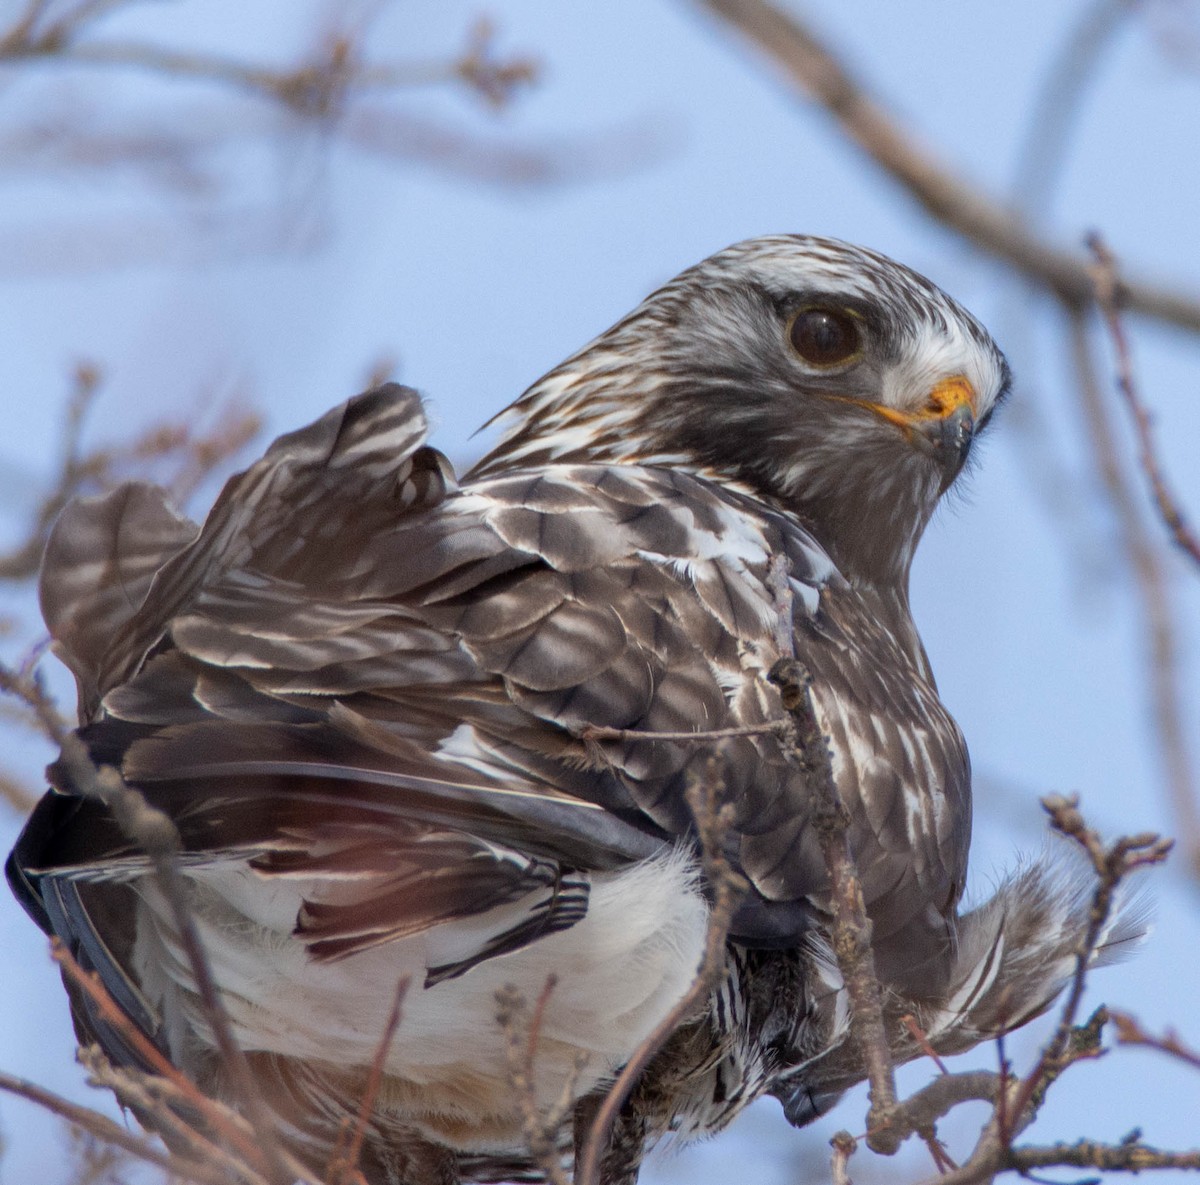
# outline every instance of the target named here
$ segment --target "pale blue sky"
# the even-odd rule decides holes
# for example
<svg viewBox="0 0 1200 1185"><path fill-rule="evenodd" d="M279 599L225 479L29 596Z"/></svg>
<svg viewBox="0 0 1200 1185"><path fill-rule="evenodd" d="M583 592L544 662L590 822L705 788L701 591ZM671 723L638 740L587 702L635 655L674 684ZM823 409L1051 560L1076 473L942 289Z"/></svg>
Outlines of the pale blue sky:
<svg viewBox="0 0 1200 1185"><path fill-rule="evenodd" d="M1031 443L1001 418L966 494L936 518L916 563L913 604L945 697L965 730L979 778L972 881L982 893L996 873L1042 842L1037 793L1079 790L1092 818L1110 831L1169 827L1146 701L1143 623L1082 443L1057 315L929 220L745 48L728 40L683 0L616 0L606 5L490 0L504 49L529 50L547 63L542 83L497 118L453 89L415 93L402 110L496 142L636 147L589 179L543 187L488 184L304 136L265 151L258 133L277 118L254 103L217 108L205 86L169 87L143 76L71 75L72 119L90 111L108 129L176 118L234 140L214 161L229 184L214 204L157 194L131 173L0 173L0 408L0 529L10 536L51 471L67 366L85 355L111 376L93 422L93 440L124 434L158 416L188 413L200 392L239 382L251 389L273 435L305 422L354 391L378 356L397 358L400 377L429 394L440 446L461 461L480 449L470 432L547 368L601 330L677 270L735 240L770 231L820 232L872 245L926 272L979 314L1010 349L1018 378L1014 402L1035 403L1082 513L1067 527L1049 511L1025 460ZM827 0L804 8L926 142L994 193L1007 190L1035 97L1080 3ZM1169 61L1159 32L1173 11L1200 31L1200 6L1156 0L1123 28L1098 75L1046 223L1064 244L1097 226L1122 257L1200 291L1200 245L1194 196L1200 180L1200 72ZM1124 1051L1072 1071L1028 1136L1036 1141L1122 1134L1140 1124L1150 1142L1184 1147L1195 1141L1200 1078L1151 1055ZM36 929L0 894L0 1065L81 1097L64 1000ZM1173 1024L1200 1045L1200 924L1195 891L1170 872L1154 878L1158 928L1136 960L1096 977L1089 1000L1135 1010L1154 1029ZM718 1141L655 1164L651 1181L806 1181L835 1129L861 1130L864 1103L858 1094L806 1132L791 1132L768 1100ZM310 40L314 4L210 2L134 6L111 31L286 62ZM1193 338L1132 323L1140 382L1155 411L1165 467L1200 518L1200 345ZM381 57L454 53L479 4L417 0L383 8L371 42ZM52 1126L28 1106L2 1098L0 1183L56 1179L63 1172ZM1199 580L1173 563L1192 748L1200 756ZM857 1182L914 1180L933 1171L924 1152L914 1148L899 1167L861 1153L852 1166ZM307 211L310 244L277 246L277 207ZM9 111L43 105L58 75L8 85ZM5 761L33 779L47 752L9 732ZM976 1111L944 1131L964 1155L983 1113ZM1022 1035L1009 1049L1026 1066L1035 1038ZM0 840L7 847L17 822L0 814ZM923 1065L905 1072L909 1086L925 1080Z"/></svg>

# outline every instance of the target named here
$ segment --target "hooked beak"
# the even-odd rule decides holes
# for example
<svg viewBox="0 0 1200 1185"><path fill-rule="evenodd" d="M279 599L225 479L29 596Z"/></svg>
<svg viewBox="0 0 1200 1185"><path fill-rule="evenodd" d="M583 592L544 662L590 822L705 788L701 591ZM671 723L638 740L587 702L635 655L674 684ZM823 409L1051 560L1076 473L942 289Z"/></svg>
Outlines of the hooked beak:
<svg viewBox="0 0 1200 1185"><path fill-rule="evenodd" d="M930 392L922 408L915 412L903 412L878 404L867 405L877 415L900 428L911 444L935 458L946 475L946 486L957 475L967 457L973 438L976 420L976 392L965 376L957 375L941 380Z"/></svg>

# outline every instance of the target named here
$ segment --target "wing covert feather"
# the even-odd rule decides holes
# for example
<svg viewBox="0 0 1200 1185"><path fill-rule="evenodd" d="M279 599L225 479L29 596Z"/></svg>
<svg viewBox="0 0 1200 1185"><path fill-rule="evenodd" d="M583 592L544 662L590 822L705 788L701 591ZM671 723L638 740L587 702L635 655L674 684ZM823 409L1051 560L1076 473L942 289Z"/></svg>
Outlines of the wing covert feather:
<svg viewBox="0 0 1200 1185"><path fill-rule="evenodd" d="M228 483L198 535L141 486L65 520L53 549L55 579L108 548L112 572L137 605L117 616L109 583L88 599L81 580L44 595L59 644L96 690L94 733L125 754L127 776L164 786L176 777L194 794L221 802L219 770L237 769L303 798L299 769L329 780L328 802L355 814L365 782L330 775L339 760L378 773L373 792L413 795L414 811L428 829L457 817L483 842L513 844L544 802L560 869L602 867L638 833L661 844L692 833L682 790L713 745L650 738L586 741L587 728L602 725L641 732L695 732L768 723L781 713L766 671L792 646L812 671L837 749L862 748L862 720L842 707L862 701L879 713L928 710L885 674L898 644L884 629L862 632L856 598L817 543L795 520L740 492L679 470L623 465L563 465L487 478L460 490L445 459L424 445L424 418L415 393L391 386L372 391L272 445L261 460ZM822 891L826 875L808 823L808 792L775 735L765 733L720 742L739 860L758 892L761 917L744 908L738 923L745 940L778 941L771 904L792 908ZM862 836L868 897L890 891L900 877L952 882L957 870L939 864L937 846L900 866L912 846L901 791L918 758L946 781L954 775L884 734L878 774L866 758L837 771ZM621 839L595 829L597 809L634 828ZM108 647L77 624L94 611L107 625ZM302 737L315 727L332 756L320 760ZM519 792L521 811L506 809L499 788ZM488 807L472 815L470 787Z"/></svg>

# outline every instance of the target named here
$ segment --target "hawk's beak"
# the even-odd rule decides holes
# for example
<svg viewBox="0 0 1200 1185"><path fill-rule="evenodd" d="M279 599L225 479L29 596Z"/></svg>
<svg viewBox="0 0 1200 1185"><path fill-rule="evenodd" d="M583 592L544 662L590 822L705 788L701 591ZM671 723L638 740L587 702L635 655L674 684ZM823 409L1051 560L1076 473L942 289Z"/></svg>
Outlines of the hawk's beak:
<svg viewBox="0 0 1200 1185"><path fill-rule="evenodd" d="M913 445L935 457L950 479L958 473L969 451L975 428L976 394L972 385L964 376L956 375L940 381L930 392L922 408L914 412L903 412L878 404L869 405L876 414L899 427Z"/></svg>

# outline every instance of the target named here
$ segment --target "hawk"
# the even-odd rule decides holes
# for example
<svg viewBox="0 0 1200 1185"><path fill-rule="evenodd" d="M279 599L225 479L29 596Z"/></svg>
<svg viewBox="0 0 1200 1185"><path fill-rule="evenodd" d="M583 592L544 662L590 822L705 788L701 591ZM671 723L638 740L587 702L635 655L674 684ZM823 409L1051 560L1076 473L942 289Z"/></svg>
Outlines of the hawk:
<svg viewBox="0 0 1200 1185"><path fill-rule="evenodd" d="M864 1071L849 1036L846 994L829 939L828 877L813 825L813 790L777 724L784 711L769 672L783 658L803 664L849 826L898 1059L918 1054L898 1017L915 1013L937 1049L951 1053L1044 1010L1067 976L1088 909L1079 883L1043 863L1012 877L981 908L960 913L972 816L968 748L939 696L908 605L908 570L923 530L1009 389L1009 366L981 323L926 278L870 250L809 236L770 236L736 245L685 271L502 411L500 443L461 480L429 444L420 398L388 383L275 441L260 460L228 482L202 527L176 515L160 490L137 482L66 508L46 548L40 601L58 653L77 678L82 743L176 824L186 900L256 1085L290 1148L315 1167L326 1163L344 1117L355 1114L399 979L411 981L367 1133L362 1170L377 1185L544 1179L527 1150L495 1002L502 988L542 1002L532 1091L545 1110L566 1090L581 1116L688 988L701 958L712 903L684 790L715 761L731 812L725 853L749 885L729 933L727 977L651 1063L626 1107L604 1170L607 1182L634 1181L643 1148L667 1131L713 1133L758 1095L774 1093L797 1126L824 1112ZM60 762L8 865L24 908L98 974L134 1025L210 1092L229 1092L172 907L146 856ZM128 1041L76 991L72 1006L79 1036L135 1063Z"/></svg>

